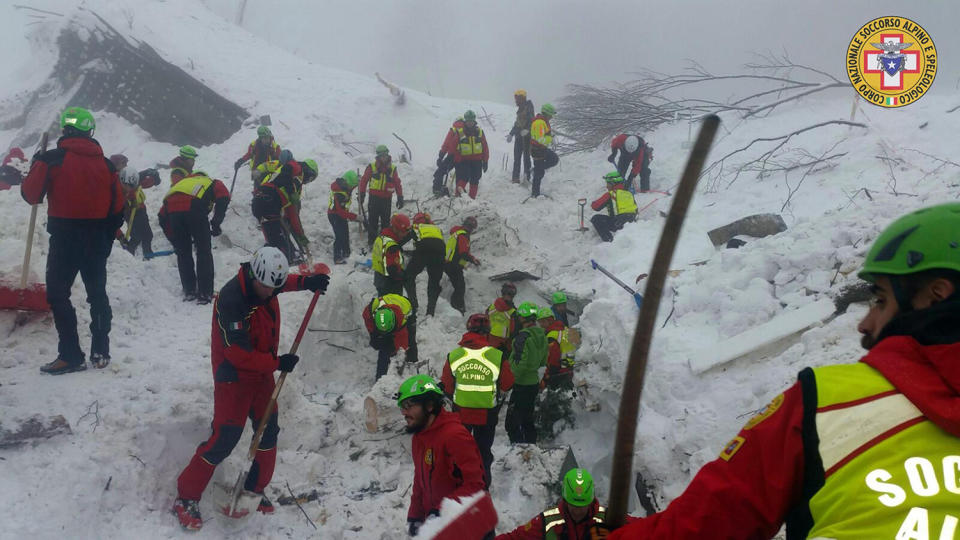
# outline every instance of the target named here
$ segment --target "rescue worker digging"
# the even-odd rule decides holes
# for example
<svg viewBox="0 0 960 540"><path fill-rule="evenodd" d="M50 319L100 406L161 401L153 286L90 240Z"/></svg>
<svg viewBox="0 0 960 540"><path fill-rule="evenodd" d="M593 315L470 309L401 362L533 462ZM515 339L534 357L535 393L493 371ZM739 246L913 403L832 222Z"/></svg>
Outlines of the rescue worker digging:
<svg viewBox="0 0 960 540"><path fill-rule="evenodd" d="M591 222L601 239L606 242L613 242L613 233L623 228L624 224L636 221L638 209L633 194L624 187L624 180L618 172L614 171L606 174L604 178L607 185L607 192L591 203L591 208L596 211L607 210L607 214L596 214L591 217Z"/></svg>
<svg viewBox="0 0 960 540"><path fill-rule="evenodd" d="M462 314L465 312L465 287L464 270L468 262L480 267L480 262L470 252L470 237L477 227L477 218L470 216L464 219L463 226L455 226L450 229L450 233L446 243L445 262L445 272L451 282L453 289L450 299L451 306Z"/></svg>
<svg viewBox="0 0 960 540"><path fill-rule="evenodd" d="M371 256L372 268L374 272L374 285L378 294L382 296L389 293L402 294L405 276L403 252L400 243L408 234L410 227L410 221L408 217L402 214L396 214L391 219L391 226L384 229L374 242Z"/></svg>
<svg viewBox="0 0 960 540"><path fill-rule="evenodd" d="M537 325L538 306L530 302L523 302L516 311L521 318L523 327L514 339L510 355L511 369L516 377L505 420L505 426L511 443L537 443L537 432L535 420L535 410L538 394L542 384L539 374L539 369L546 366L548 347L544 330Z"/></svg>
<svg viewBox="0 0 960 540"><path fill-rule="evenodd" d="M234 167L237 171L246 161L250 161L251 178L254 182L255 188L257 179L255 174L258 166L266 161L275 160L279 160L281 150L279 145L275 141L271 131L268 126L259 126L257 130L257 138L249 144L248 148L245 154L236 160Z"/></svg>
<svg viewBox="0 0 960 540"><path fill-rule="evenodd" d="M416 322L410 301L405 297L399 294L388 294L373 299L366 305L362 313L363 320L370 336L369 346L378 352L378 356L375 381L387 373L390 359L402 348L407 351L407 360L410 359L411 350L416 351Z"/></svg>
<svg viewBox="0 0 960 540"><path fill-rule="evenodd" d="M490 344L506 353L510 353L511 341L521 327L520 319L516 312L513 300L517 292L517 288L513 283L507 282L501 286L501 297L497 299L488 307L487 312L491 324L490 339Z"/></svg>
<svg viewBox="0 0 960 540"><path fill-rule="evenodd" d="M441 289L440 283L443 273L445 254L445 245L442 230L432 222L428 213L419 213L414 216L412 228L407 236L400 241L401 246L412 239L414 244L414 250L410 260L405 270L405 288L413 306L414 313L418 311L418 302L416 290L416 278L426 268L428 276L427 289L428 298L426 316L433 316Z"/></svg>
<svg viewBox="0 0 960 540"><path fill-rule="evenodd" d="M255 190L252 202L253 215L260 223L265 240L265 244L280 249L289 260L300 263L303 256L309 256L309 241L304 233L300 219L298 204L302 187L301 181L296 177L294 167L289 163L283 165L278 174L264 178L261 184ZM288 229L304 252L299 254L300 249L295 250L288 235Z"/></svg>
<svg viewBox="0 0 960 540"><path fill-rule="evenodd" d="M358 174L352 170L348 170L333 182L330 187L327 215L335 236L333 248L333 256L335 264L343 264L351 254L348 221L358 221L358 215L350 211L353 189L358 186Z"/></svg>
<svg viewBox="0 0 960 540"><path fill-rule="evenodd" d="M367 222L368 243L371 247L379 231L389 226L392 209L392 197L395 192L397 196L397 208L402 209L404 205L402 185L395 165L392 164L388 148L384 145L377 145L375 161L367 166L360 180L359 187L359 204L363 205L369 187L370 200L367 209Z"/></svg>

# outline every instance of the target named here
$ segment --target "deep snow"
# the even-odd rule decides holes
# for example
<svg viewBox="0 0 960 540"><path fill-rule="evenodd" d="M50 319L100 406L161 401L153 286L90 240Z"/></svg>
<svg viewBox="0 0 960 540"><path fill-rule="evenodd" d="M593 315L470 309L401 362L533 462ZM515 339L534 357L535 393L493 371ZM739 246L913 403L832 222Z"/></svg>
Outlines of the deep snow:
<svg viewBox="0 0 960 540"><path fill-rule="evenodd" d="M606 150L566 157L543 181L547 198L525 201L530 188L513 185L499 164L511 147L503 139L515 113L509 104L437 99L407 89L407 104L400 108L373 78L310 65L186 0L155 2L89 0L83 4L118 28L150 43L163 56L255 114L272 114L276 139L299 158L314 157L322 168L318 182L307 186L302 217L319 259L329 263L332 235L325 214L328 183L344 170L366 166L374 145L383 141L399 156L395 131L413 147L413 163L399 165L407 201L417 200L447 229L469 214L479 218L473 249L484 266L468 272L467 308L478 312L494 299L500 287L485 276L517 268L542 276L540 281L519 283L518 299L542 302L558 287L585 304L577 377L587 381L602 410L588 413L577 404L578 426L559 437L596 476L600 498L606 499L616 405L637 311L631 297L588 265L592 257L629 283L648 269L669 200L658 200L609 244L601 244L593 231L578 233L577 198L601 195ZM636 464L664 504L679 494L700 465L712 459L745 420L787 386L803 366L855 360L860 355L855 327L862 305L779 346L774 354L748 357L695 376L686 363L687 355L851 283L866 248L886 222L911 209L956 198L960 173L906 149L912 148L949 159L958 121L948 110L957 100L931 95L904 110L883 110L863 105L856 114L870 129L829 128L794 141L816 155L843 138L838 150L849 152L835 168L808 176L783 215L790 230L734 250L715 250L705 232L753 212L779 212L789 190L781 177L741 177L731 188L699 189L672 264L683 272L668 281L654 340L639 424ZM42 376L37 369L56 355L56 332L48 316L14 329L14 313L0 313L0 409L3 428L30 414L64 414L74 433L20 448L0 450L0 504L6 511L0 538L165 538L183 535L169 511L177 475L209 430L213 402L209 350L210 308L181 303L173 257L145 262L117 248L108 262L109 290L114 313L111 366L61 377ZM403 378L394 371L373 386L375 355L367 347L359 312L373 294L372 275L350 264L333 267L331 289L320 302L300 351L302 360L281 395L278 465L269 493L273 496L317 490L321 499L303 505L318 528L315 532L295 506L279 506L277 515L244 523L245 538L403 538L412 472L408 441L390 396ZM481 182L479 198L428 201L435 153L451 121L467 109L485 107L497 126L483 125L492 148L490 170ZM543 470L519 458L501 430L496 444L493 497L505 532L552 504ZM762 120L727 118L712 155L717 157L760 136L776 135L817 121L850 116L850 97L842 94L781 108ZM97 112L97 136L107 153L124 152L137 169L167 162L177 151L112 115ZM461 333L463 318L446 303L450 287L446 280L436 316L422 321L417 331L425 370L436 374ZM18 277L29 209L15 190L0 192L0 275ZM647 137L655 147L653 189L669 190L686 160L687 124L667 125ZM253 250L261 241L249 211L249 175L243 168L223 229L238 246ZM37 85L52 62L51 42L61 18L29 28L30 50L13 69ZM199 149L198 167L229 181L233 162L254 136L247 128L223 144ZM293 292L280 297L284 319L281 347L288 346L311 295ZM215 242L216 286L224 284L248 255ZM370 435L362 429L362 401L369 391L382 404L384 431ZM222 538L236 533L213 518L213 484L201 504L207 523L197 538ZM246 437L217 473L214 482L231 483L243 461ZM167 247L154 218L169 181L146 192L158 250ZM42 280L47 245L42 225L37 228L32 280ZM79 279L73 291L83 341L89 320ZM1 99L14 100L31 85L22 78L2 88ZM879 148L904 161L895 166L897 197ZM351 225L354 262L362 261L362 238ZM68 13L72 1L50 0L37 6ZM25 13L4 6L4 21L22 19ZM0 130L0 147L6 148L16 133ZM22 46L23 34L3 37L10 46ZM251 65L271 65L268 81ZM203 45L183 37L203 33Z"/></svg>

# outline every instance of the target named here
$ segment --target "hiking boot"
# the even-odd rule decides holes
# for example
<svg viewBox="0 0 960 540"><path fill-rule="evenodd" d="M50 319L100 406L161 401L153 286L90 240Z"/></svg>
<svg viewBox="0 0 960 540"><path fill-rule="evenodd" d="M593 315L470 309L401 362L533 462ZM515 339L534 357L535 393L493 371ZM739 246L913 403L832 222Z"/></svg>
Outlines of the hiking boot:
<svg viewBox="0 0 960 540"><path fill-rule="evenodd" d="M193 302L197 300L197 294L194 292L185 292L183 297L183 301L186 302Z"/></svg>
<svg viewBox="0 0 960 540"><path fill-rule="evenodd" d="M275 513L275 508L271 501L267 497L266 495L262 495L262 497L258 505L257 510L259 512L266 515L271 515Z"/></svg>
<svg viewBox="0 0 960 540"><path fill-rule="evenodd" d="M171 510L177 517L182 529L192 531L200 530L203 524L199 509L199 501L177 498Z"/></svg>
<svg viewBox="0 0 960 540"><path fill-rule="evenodd" d="M53 375L58 375L67 373L83 371L86 370L86 363L83 358L77 363L68 363L58 356L55 360L40 367L41 372Z"/></svg>
<svg viewBox="0 0 960 540"><path fill-rule="evenodd" d="M200 294L196 296L196 303L199 305L206 305L211 303L212 299L212 295Z"/></svg>
<svg viewBox="0 0 960 540"><path fill-rule="evenodd" d="M97 353L91 353L90 360L93 367L99 369L103 369L109 365L111 358L109 354Z"/></svg>

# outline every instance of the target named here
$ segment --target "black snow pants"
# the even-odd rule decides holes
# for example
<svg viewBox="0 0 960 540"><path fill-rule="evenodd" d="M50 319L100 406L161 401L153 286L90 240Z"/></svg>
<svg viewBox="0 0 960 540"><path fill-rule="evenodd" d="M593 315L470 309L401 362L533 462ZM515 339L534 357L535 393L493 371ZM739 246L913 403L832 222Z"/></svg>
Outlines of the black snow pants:
<svg viewBox="0 0 960 540"><path fill-rule="evenodd" d="M450 303L453 308L461 312L461 314L465 313L465 282L463 268L460 264L454 263L447 263L445 266L445 272L451 282L453 289L450 299Z"/></svg>
<svg viewBox="0 0 960 540"><path fill-rule="evenodd" d="M145 207L139 207L133 213L133 220L131 224L127 215L128 226L131 227L130 235L126 243L126 250L135 255L138 246L142 246L142 253L146 258L153 254L152 243L153 235L146 209Z"/></svg>
<svg viewBox="0 0 960 540"><path fill-rule="evenodd" d="M541 150L543 157L533 158L533 176L531 197L538 197L540 194L541 183L547 169L554 167L559 163L559 156L549 148Z"/></svg>
<svg viewBox="0 0 960 540"><path fill-rule="evenodd" d="M441 162L434 174L433 187L433 195L444 195L444 181L446 176L454 167L454 154L448 154Z"/></svg>
<svg viewBox="0 0 960 540"><path fill-rule="evenodd" d="M614 237L613 232L620 230L627 223L635 221L635 214L621 214L617 216L611 216L607 214L596 214L591 217L591 222L601 239L606 242L612 242Z"/></svg>
<svg viewBox="0 0 960 540"><path fill-rule="evenodd" d="M519 183L521 163L522 162L525 179L529 182L530 178L531 161L530 152L530 135L525 136L516 136L514 140L514 150L512 180Z"/></svg>
<svg viewBox="0 0 960 540"><path fill-rule="evenodd" d="M368 245L372 248L374 241L383 229L389 227L392 208L392 197L389 198L376 196L371 194L368 201L367 214L368 221L367 225L368 241Z"/></svg>
<svg viewBox="0 0 960 540"><path fill-rule="evenodd" d="M505 420L505 426L511 443L537 443L537 433L535 421L535 409L539 388L539 384L529 385L515 385L512 390Z"/></svg>
<svg viewBox="0 0 960 540"><path fill-rule="evenodd" d="M351 252L349 235L348 220L337 214L328 213L328 219L332 227L335 237L333 247L333 257L335 262L344 260L349 257Z"/></svg>
<svg viewBox="0 0 960 540"><path fill-rule="evenodd" d="M427 292L428 300L426 314L433 316L441 289L440 283L443 273L445 250L445 245L442 239L434 238L429 238L417 242L413 255L405 271L405 288L415 314L418 308L418 302L416 290L416 278L423 270L427 270L428 277Z"/></svg>
<svg viewBox="0 0 960 540"><path fill-rule="evenodd" d="M206 297L213 297L214 264L212 252L210 226L207 214L200 208L194 208L188 211L169 213L169 224L170 234L168 238L173 245L177 257L178 269L184 294ZM194 248L196 252L196 265L194 265Z"/></svg>

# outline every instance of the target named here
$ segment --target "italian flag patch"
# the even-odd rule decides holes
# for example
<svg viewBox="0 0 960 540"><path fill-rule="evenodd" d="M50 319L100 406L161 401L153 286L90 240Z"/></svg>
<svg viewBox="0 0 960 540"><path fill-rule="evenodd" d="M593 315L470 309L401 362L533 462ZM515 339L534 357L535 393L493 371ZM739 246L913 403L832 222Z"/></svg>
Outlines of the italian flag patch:
<svg viewBox="0 0 960 540"><path fill-rule="evenodd" d="M897 98L895 97L886 97L886 105L893 106L894 106L898 105Z"/></svg>
<svg viewBox="0 0 960 540"><path fill-rule="evenodd" d="M238 321L240 322L229 323L229 328L231 331L235 331L243 329L243 325L242 321Z"/></svg>

